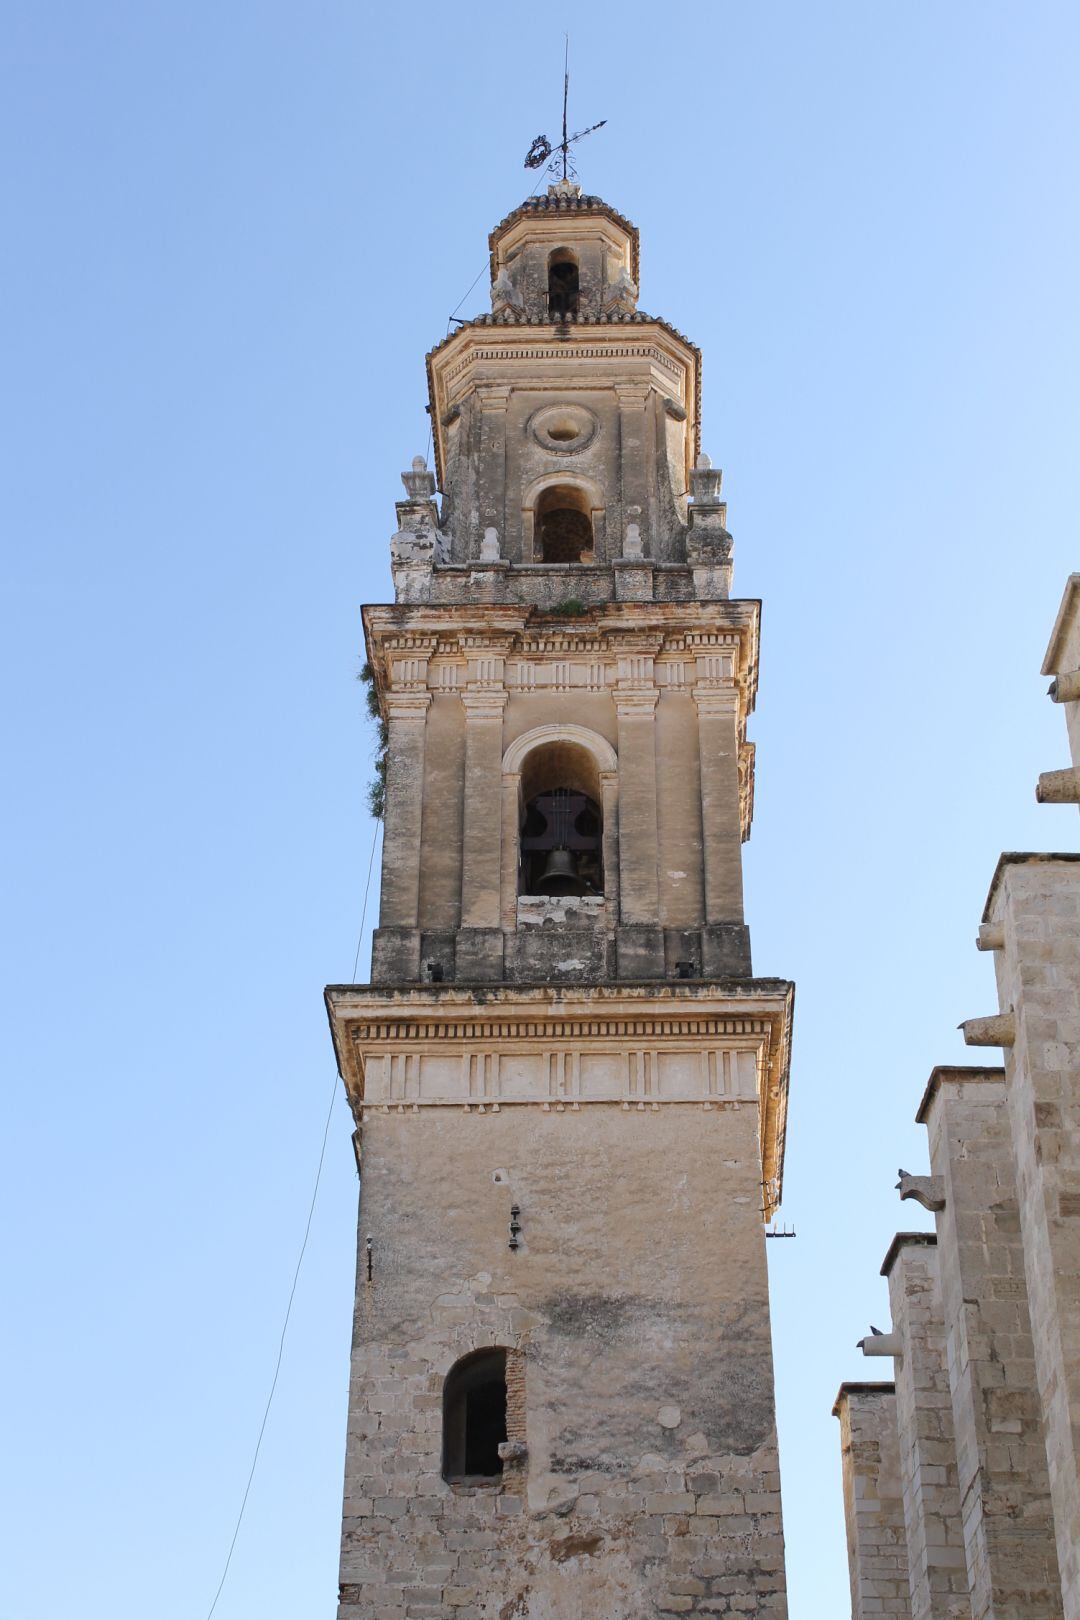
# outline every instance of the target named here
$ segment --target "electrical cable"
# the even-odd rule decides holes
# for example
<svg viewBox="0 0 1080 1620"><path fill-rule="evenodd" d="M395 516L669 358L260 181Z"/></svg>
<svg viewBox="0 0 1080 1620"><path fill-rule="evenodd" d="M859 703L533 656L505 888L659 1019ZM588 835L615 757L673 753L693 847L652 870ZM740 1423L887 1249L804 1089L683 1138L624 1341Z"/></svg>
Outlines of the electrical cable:
<svg viewBox="0 0 1080 1620"><path fill-rule="evenodd" d="M275 1367L259 1430L253 1457L236 1522L219 1584L207 1614L207 1620L212 1620L226 1580L244 1516L282 1364L285 1342L301 1269L307 1247L324 1164L329 1130L340 1076L335 1074L323 1131L318 1164L303 1237L293 1276L279 1342ZM369 860L357 949L353 972L354 981L364 932L375 849L381 823L377 820Z"/></svg>
<svg viewBox="0 0 1080 1620"><path fill-rule="evenodd" d="M445 337L449 336L451 325L457 315L458 311L465 302L489 266L489 262L486 260L479 271L448 317ZM429 428L425 458L425 462L430 460L433 438L433 424L429 413ZM547 173L546 168L540 175L525 201L531 201L536 194Z"/></svg>

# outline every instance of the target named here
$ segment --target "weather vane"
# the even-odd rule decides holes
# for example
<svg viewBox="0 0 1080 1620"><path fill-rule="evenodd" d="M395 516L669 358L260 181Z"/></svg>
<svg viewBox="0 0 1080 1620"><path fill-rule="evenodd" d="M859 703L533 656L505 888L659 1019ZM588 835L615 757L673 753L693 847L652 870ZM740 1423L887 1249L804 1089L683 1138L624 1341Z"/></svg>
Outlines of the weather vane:
<svg viewBox="0 0 1080 1620"><path fill-rule="evenodd" d="M569 178L576 179L577 173L568 151L571 145L604 126L606 119L572 135L568 135L567 115L569 75L568 68L568 36L566 36L566 47L564 63L564 89L562 127L562 141L553 147L546 135L536 136L524 160L524 166L529 169L541 169L546 165L550 174L558 176L561 167L561 177L564 182Z"/></svg>

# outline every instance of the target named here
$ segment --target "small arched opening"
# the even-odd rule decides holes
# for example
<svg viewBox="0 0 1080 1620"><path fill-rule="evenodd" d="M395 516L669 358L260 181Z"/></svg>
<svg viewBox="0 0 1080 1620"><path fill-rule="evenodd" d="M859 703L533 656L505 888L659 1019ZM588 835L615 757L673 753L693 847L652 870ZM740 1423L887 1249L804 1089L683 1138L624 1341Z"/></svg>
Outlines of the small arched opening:
<svg viewBox="0 0 1080 1620"><path fill-rule="evenodd" d="M448 1373L443 1392L443 1476L447 1481L490 1480L501 1476L504 1467L498 1448L507 1438L507 1407L506 1352L502 1347L477 1351L460 1359Z"/></svg>
<svg viewBox="0 0 1080 1620"><path fill-rule="evenodd" d="M521 782L522 819L520 829L519 893L554 897L600 895L604 894L602 790L596 761L586 749L572 742L555 741L533 750L524 761Z"/></svg>
<svg viewBox="0 0 1080 1620"><path fill-rule="evenodd" d="M548 263L548 304L550 318L559 321L578 314L579 299L579 271L577 261L568 249L558 249L550 257Z"/></svg>
<svg viewBox="0 0 1080 1620"><path fill-rule="evenodd" d="M536 504L536 530L540 560L545 563L571 563L592 559L594 544L592 509L587 496L582 489L569 485L557 485L543 490Z"/></svg>

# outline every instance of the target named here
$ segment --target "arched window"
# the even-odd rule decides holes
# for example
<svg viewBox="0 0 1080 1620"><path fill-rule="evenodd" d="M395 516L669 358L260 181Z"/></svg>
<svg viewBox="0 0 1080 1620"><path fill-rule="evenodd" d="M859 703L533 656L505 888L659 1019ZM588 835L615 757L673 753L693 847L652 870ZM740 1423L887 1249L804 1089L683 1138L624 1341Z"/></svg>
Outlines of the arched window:
<svg viewBox="0 0 1080 1620"><path fill-rule="evenodd" d="M443 1395L443 1476L447 1481L498 1478L504 1470L498 1447L507 1440L506 1350L501 1348L479 1350L459 1360L447 1375Z"/></svg>
<svg viewBox="0 0 1080 1620"><path fill-rule="evenodd" d="M580 896L604 894L602 795L596 763L589 751L573 743L557 741L528 754L522 775L522 820L520 832L519 892L527 895Z"/></svg>
<svg viewBox="0 0 1080 1620"><path fill-rule="evenodd" d="M577 316L579 293L579 274L577 262L567 249L559 249L549 259L548 286L549 315L556 320L562 320L571 315Z"/></svg>
<svg viewBox="0 0 1080 1620"><path fill-rule="evenodd" d="M536 519L540 559L545 563L580 562L585 555L591 560L594 543L591 507L584 491L573 486L559 485L543 490L537 502Z"/></svg>

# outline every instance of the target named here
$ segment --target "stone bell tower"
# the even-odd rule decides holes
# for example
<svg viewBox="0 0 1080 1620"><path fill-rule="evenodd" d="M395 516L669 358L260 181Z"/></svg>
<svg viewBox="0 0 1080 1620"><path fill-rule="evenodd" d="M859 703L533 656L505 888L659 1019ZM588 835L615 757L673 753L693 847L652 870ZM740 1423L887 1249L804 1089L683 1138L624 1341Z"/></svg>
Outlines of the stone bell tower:
<svg viewBox="0 0 1080 1620"><path fill-rule="evenodd" d="M718 473L699 452L700 354L674 327L637 309L639 234L616 210L565 181L512 212L490 235L492 312L463 325L427 357L436 471L414 461L390 550L396 602L363 610L367 651L388 733L381 913L369 986L330 986L326 1002L355 1124L362 1197L341 1564L340 1620L633 1620L668 1614L786 1615L764 1226L780 1201L793 986L752 976L740 867L753 801L753 747L745 737L757 681L759 603L731 598L732 551Z"/></svg>

